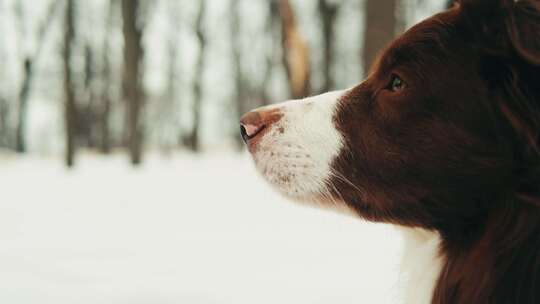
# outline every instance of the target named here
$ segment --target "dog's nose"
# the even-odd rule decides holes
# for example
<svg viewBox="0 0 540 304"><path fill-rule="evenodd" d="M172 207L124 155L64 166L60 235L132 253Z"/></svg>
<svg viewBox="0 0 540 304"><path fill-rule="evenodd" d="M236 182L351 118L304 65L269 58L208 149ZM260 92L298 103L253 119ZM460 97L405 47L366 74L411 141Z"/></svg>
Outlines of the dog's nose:
<svg viewBox="0 0 540 304"><path fill-rule="evenodd" d="M265 124L262 115L258 112L255 111L244 114L240 121L240 127L241 135L243 139L246 143L251 139L255 138L265 127Z"/></svg>
<svg viewBox="0 0 540 304"><path fill-rule="evenodd" d="M240 131L243 139L247 144L250 140L254 139L264 131L268 127L279 120L282 116L281 112L277 109L268 109L264 110L257 110L249 112L242 116L240 120Z"/></svg>

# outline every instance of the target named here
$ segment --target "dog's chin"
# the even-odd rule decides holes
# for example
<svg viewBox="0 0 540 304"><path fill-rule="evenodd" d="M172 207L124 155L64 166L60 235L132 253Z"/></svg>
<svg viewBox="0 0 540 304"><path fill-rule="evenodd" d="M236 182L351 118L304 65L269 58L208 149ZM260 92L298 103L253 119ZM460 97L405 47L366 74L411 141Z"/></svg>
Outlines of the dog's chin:
<svg viewBox="0 0 540 304"><path fill-rule="evenodd" d="M321 171L321 167L310 153L299 144L285 143L279 143L272 136L272 131L270 131L267 138L263 139L259 144L258 149L252 155L256 167L259 172L267 183L279 193L289 200L299 203L326 209L333 209L340 212L351 213L346 204L338 198L332 190L331 171Z"/></svg>
<svg viewBox="0 0 540 304"><path fill-rule="evenodd" d="M331 190L326 184L322 184L316 191L308 190L305 182L294 177L295 173L290 173L284 172L276 174L266 174L262 171L261 173L268 184L278 193L286 199L293 202L306 206L330 210L351 215L353 213L356 217L356 213L344 202L340 199L334 196ZM288 179L286 182L282 181L284 178ZM284 177L288 175L292 176L290 178Z"/></svg>
<svg viewBox="0 0 540 304"><path fill-rule="evenodd" d="M290 198L297 200L307 199L315 196L319 193L324 193L325 186L323 181L316 175L315 168L316 165L309 154L300 146L286 143L281 145L270 140L264 140L260 145L257 151L253 156L257 169L267 182L271 184L277 191Z"/></svg>

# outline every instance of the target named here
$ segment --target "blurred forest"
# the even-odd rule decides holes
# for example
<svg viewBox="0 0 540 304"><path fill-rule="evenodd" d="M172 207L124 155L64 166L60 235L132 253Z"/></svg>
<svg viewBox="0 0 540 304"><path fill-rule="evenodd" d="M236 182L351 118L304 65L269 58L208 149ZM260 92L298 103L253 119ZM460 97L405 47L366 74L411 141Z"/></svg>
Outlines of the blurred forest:
<svg viewBox="0 0 540 304"><path fill-rule="evenodd" d="M224 149L243 149L238 133L238 121L241 114L257 106L349 87L359 83L379 50L395 36L416 22L451 4L445 0L95 0L0 0L0 35L3 40L0 49L0 153L31 153L43 155L63 155L67 166L74 166L78 150L91 150L106 154L116 151L126 151L132 164L141 164L145 151L156 150L166 153L181 149L197 152Z"/></svg>

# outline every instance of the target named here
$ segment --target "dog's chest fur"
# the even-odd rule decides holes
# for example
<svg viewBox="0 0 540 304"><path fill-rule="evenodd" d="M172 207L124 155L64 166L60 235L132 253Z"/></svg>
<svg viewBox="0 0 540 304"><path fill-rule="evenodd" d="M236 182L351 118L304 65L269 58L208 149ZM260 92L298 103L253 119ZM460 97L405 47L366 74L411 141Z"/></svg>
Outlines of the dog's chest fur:
<svg viewBox="0 0 540 304"><path fill-rule="evenodd" d="M430 304L432 299L433 292L442 267L442 259L439 254L440 236L436 233L420 229L404 228L397 228L402 232L404 240L404 251L401 264L400 285L403 294L404 304Z"/></svg>

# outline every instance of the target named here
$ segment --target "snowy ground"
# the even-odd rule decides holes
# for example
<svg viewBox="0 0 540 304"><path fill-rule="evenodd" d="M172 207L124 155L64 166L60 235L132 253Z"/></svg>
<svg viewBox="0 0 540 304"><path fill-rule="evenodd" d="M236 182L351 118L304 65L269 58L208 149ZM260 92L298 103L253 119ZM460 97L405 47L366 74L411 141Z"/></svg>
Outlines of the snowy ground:
<svg viewBox="0 0 540 304"><path fill-rule="evenodd" d="M324 303L359 304L395 303L399 240L394 231L384 226L367 224L350 217L295 205L280 198L257 177L247 156L204 156L179 155L167 160L155 156L141 169L130 168L123 157L103 159L94 156L81 158L78 168L72 172L66 171L56 160L0 158L0 303L48 303L61 304L65 303L238 304L320 304Z"/></svg>

